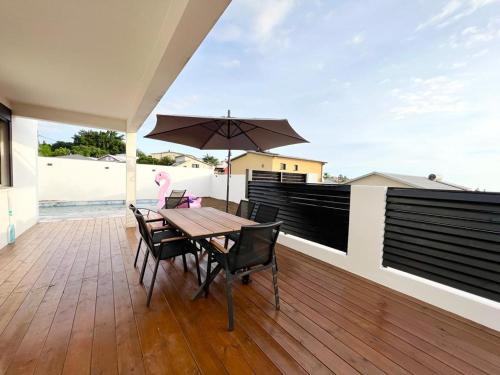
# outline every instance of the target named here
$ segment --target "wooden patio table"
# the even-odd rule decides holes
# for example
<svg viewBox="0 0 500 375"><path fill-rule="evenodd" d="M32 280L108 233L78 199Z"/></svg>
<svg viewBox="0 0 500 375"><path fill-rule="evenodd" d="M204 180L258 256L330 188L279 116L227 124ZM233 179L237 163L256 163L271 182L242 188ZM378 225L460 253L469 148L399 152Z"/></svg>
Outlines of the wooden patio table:
<svg viewBox="0 0 500 375"><path fill-rule="evenodd" d="M177 228L190 239L194 240L198 240L226 235L241 232L241 226L258 224L256 222L209 207L204 207L200 208L189 208L167 209L159 210L160 215L171 225ZM201 295L206 284L212 281L207 278L192 298L194 299ZM217 267L222 267L219 265L210 273L215 277L218 272Z"/></svg>

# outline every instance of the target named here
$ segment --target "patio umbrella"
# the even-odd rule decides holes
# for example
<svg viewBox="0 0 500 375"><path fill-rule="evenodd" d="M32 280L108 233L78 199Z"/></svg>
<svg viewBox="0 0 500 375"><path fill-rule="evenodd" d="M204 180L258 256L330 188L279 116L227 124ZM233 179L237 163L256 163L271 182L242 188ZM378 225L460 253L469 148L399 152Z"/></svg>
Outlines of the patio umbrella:
<svg viewBox="0 0 500 375"><path fill-rule="evenodd" d="M308 142L295 131L286 119L264 119L231 117L228 110L228 117L209 117L166 115L157 115L156 127L145 137L189 146L204 150L228 150L228 166L226 196L226 211L228 211L229 189L229 183L231 171L231 150L245 150L262 151L281 146Z"/></svg>

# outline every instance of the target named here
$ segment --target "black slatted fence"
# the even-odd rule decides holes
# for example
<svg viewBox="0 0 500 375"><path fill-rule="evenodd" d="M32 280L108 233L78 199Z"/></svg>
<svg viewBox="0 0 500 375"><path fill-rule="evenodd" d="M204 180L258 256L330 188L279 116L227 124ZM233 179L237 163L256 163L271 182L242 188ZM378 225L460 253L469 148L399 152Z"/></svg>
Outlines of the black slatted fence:
<svg viewBox="0 0 500 375"><path fill-rule="evenodd" d="M280 211L278 219L285 222L281 231L294 235L343 251L347 251L350 199L350 186L341 186L321 184L306 184L257 181L248 181L248 198L253 201L279 207Z"/></svg>
<svg viewBox="0 0 500 375"><path fill-rule="evenodd" d="M306 183L307 178L307 174L300 173L280 172L267 171L257 170L252 170L252 180L258 181L279 182Z"/></svg>
<svg viewBox="0 0 500 375"><path fill-rule="evenodd" d="M494 193L388 188L387 199L383 265L397 269L500 302L500 194Z"/></svg>

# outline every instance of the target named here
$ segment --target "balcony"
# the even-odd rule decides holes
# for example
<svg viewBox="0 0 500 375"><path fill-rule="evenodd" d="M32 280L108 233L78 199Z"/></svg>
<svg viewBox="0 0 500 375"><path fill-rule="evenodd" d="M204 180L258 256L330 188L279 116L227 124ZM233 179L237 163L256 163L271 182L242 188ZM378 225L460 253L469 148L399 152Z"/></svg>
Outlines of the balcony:
<svg viewBox="0 0 500 375"><path fill-rule="evenodd" d="M278 253L281 311L274 311L270 274L254 275L249 286L235 282L235 331L226 331L226 310L223 277L219 276L207 299L190 300L197 287L195 274L183 272L182 261L162 262L151 306L146 308L146 290L138 282L138 270L132 266L139 233L124 227L124 217L39 223L22 235L15 245L0 250L0 373L106 373L307 373L438 373L497 374L500 370L500 334L482 326L280 245ZM146 274L146 283L151 275L150 268Z"/></svg>

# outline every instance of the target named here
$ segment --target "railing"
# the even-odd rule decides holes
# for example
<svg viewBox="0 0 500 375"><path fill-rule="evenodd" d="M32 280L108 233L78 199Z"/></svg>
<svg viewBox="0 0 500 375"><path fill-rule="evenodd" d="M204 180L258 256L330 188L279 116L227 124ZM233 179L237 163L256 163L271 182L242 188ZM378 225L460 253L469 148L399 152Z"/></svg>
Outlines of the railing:
<svg viewBox="0 0 500 375"><path fill-rule="evenodd" d="M387 195L383 265L397 269L494 300L500 301L500 194L471 192L389 188Z"/></svg>
<svg viewBox="0 0 500 375"><path fill-rule="evenodd" d="M350 186L336 186L332 185L287 183L260 181L248 181L248 196L250 200L275 206L280 207L279 219L285 221L281 231L346 252L348 239L350 199Z"/></svg>

